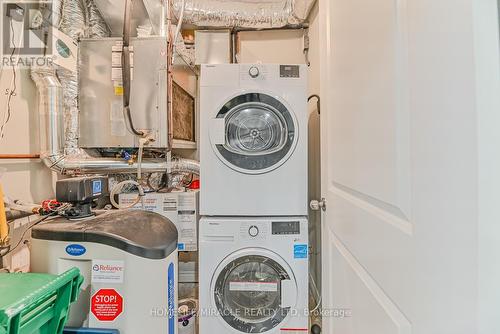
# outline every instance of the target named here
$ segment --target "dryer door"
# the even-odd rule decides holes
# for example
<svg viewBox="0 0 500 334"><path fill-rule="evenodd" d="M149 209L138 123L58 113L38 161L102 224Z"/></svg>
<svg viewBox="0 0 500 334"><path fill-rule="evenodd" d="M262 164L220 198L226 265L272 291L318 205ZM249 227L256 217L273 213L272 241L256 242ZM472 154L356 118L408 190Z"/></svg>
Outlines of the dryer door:
<svg viewBox="0 0 500 334"><path fill-rule="evenodd" d="M219 112L210 129L210 135L213 147L220 159L228 166L238 171L249 174L261 174L277 168L287 160L295 148L298 137L298 129L294 115L284 104L277 99L269 95L258 93L248 93L237 96L226 103Z"/></svg>
<svg viewBox="0 0 500 334"><path fill-rule="evenodd" d="M294 275L288 265L275 253L258 249L248 249L235 253L229 257L219 266L212 280L212 294L214 303L219 315L228 326L243 333L261 333L270 330L283 323L296 303L297 295L297 286Z"/></svg>

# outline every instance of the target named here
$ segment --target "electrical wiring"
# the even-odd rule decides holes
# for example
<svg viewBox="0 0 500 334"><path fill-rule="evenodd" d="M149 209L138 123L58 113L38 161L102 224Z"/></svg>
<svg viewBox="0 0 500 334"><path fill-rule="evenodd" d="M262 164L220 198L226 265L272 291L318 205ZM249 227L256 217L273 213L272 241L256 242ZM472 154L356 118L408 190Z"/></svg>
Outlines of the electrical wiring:
<svg viewBox="0 0 500 334"><path fill-rule="evenodd" d="M320 116L321 112L321 99L319 95L318 94L314 94L310 96L309 95L308 102L309 102L314 98L318 99L317 100L317 112Z"/></svg>
<svg viewBox="0 0 500 334"><path fill-rule="evenodd" d="M310 273L309 272L309 276L312 289L315 293L316 294L316 298L315 298L317 303L315 307L311 310L310 309L310 313L313 313L319 309L321 305L322 301L322 297L317 287L316 282L312 274Z"/></svg>
<svg viewBox="0 0 500 334"><path fill-rule="evenodd" d="M12 37L11 42L12 40L13 47L12 51L10 55L12 71L12 77L11 82L9 87L6 91L7 99L6 106L3 118L2 124L0 127L0 138L3 138L5 134L5 128L8 122L10 121L12 113L12 108L11 106L12 98L16 96L17 92L17 71L14 62L12 62L13 57L16 51L18 50L17 45L20 45L21 43L22 34L20 34L20 38L19 43L15 44L15 32L13 24L13 18L10 21L10 26Z"/></svg>
<svg viewBox="0 0 500 334"><path fill-rule="evenodd" d="M23 241L28 231L31 231L32 228L41 223L52 217L56 216L62 212L62 211L66 210L72 206L71 204L64 204L56 211L54 211L47 215L39 219L32 224L28 227L26 229L21 236L21 237L14 247L3 247L4 250L8 248L7 252L3 253L1 252L2 248L0 248L0 257L3 257L11 253L19 247Z"/></svg>

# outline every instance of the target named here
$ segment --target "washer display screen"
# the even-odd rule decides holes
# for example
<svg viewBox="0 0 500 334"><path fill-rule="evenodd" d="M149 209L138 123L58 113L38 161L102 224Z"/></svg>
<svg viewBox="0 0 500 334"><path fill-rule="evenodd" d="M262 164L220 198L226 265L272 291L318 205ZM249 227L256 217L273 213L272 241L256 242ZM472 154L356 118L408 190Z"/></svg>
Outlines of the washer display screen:
<svg viewBox="0 0 500 334"><path fill-rule="evenodd" d="M293 235L300 234L300 222L298 221L287 221L283 222L272 222L272 234L275 235Z"/></svg>

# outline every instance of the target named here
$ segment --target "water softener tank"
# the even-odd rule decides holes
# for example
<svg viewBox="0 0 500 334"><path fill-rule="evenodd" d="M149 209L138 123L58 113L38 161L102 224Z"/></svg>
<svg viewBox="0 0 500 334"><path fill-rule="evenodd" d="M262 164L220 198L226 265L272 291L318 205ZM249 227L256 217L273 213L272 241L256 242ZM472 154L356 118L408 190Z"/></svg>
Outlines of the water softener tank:
<svg viewBox="0 0 500 334"><path fill-rule="evenodd" d="M80 220L69 220L63 217L59 217L38 225L32 231L32 272L61 273L72 267L78 267L84 277L80 299L72 306L67 326L82 327L118 329L121 334L160 333L177 334L177 288L176 284L177 268L177 230L173 223L159 214L137 210L132 211L113 211Z"/></svg>

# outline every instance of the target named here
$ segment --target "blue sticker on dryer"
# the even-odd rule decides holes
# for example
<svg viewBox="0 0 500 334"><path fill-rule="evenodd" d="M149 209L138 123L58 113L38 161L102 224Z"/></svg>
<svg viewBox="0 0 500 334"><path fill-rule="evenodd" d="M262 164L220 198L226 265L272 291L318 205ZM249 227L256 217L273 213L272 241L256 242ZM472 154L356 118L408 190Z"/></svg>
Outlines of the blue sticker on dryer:
<svg viewBox="0 0 500 334"><path fill-rule="evenodd" d="M308 257L308 245L306 244L296 244L298 245L294 245L294 258L297 259L307 259Z"/></svg>

